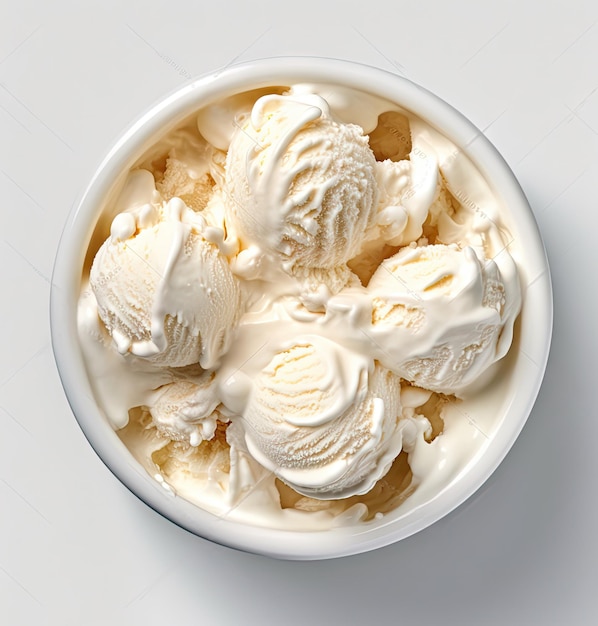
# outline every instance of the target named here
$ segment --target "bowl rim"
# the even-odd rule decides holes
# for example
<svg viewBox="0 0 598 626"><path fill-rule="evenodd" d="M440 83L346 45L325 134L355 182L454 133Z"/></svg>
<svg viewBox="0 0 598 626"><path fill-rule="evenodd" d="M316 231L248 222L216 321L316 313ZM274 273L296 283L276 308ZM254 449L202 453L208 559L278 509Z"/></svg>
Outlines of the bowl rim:
<svg viewBox="0 0 598 626"><path fill-rule="evenodd" d="M498 151L478 128L447 102L409 79L380 68L352 61L310 56L293 57L281 56L234 64L191 80L162 98L143 113L123 132L97 168L89 183L69 212L58 246L52 276L50 298L50 323L52 346L60 379L75 418L89 443L106 466L130 491L158 513L194 534L220 544L252 553L293 560L314 560L352 555L389 545L417 533L445 516L478 491L507 455L528 418L541 387L550 349L553 319L553 304L549 265L543 242L533 212L514 174ZM394 529L393 522L373 528L363 526L305 532L253 526L211 514L181 498L174 498L137 463L102 415L93 398L76 332L76 314L81 275L71 269L82 266L89 239L108 189L131 160L131 155L139 154L168 126L174 126L202 104L242 90L265 86L299 82L321 82L359 89L388 99L413 112L437 128L469 156L485 175L492 173L491 179L504 199L517 214L517 227L534 245L527 251L539 273L527 287L533 289L534 322L531 330L535 337L527 356L534 363L533 376L516 390L518 415L500 428L481 460L476 460L476 471L467 473L458 482L418 508L416 517Z"/></svg>

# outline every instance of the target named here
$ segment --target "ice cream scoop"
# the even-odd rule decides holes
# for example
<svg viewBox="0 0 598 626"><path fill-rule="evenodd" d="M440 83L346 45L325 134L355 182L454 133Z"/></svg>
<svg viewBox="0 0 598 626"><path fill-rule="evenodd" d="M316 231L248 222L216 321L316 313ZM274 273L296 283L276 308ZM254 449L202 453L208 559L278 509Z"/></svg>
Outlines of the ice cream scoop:
<svg viewBox="0 0 598 626"><path fill-rule="evenodd" d="M512 324L519 308L510 303L506 307L505 286L496 263L484 257L482 252L471 247L438 244L423 246L407 246L383 263L373 275L369 287L372 297L372 323L378 334L378 342L385 347L382 362L402 378L427 389L448 394L458 393L477 378L490 365L503 355L500 345L500 337L504 327Z"/></svg>
<svg viewBox="0 0 598 626"><path fill-rule="evenodd" d="M384 368L365 358L354 355L322 337L312 337L296 341L286 350L279 352L255 378L253 392L244 413L243 422L247 447L252 457L299 493L316 498L336 499L367 492L388 469L402 447L400 388L399 378Z"/></svg>
<svg viewBox="0 0 598 626"><path fill-rule="evenodd" d="M98 251L90 271L90 285L97 300L98 313L121 354L131 353L162 366L179 367L199 362L204 368L213 367L230 342L231 332L240 313L240 288L218 246L204 238L205 221L176 197L162 206L147 204L137 210L118 214L112 222L111 234Z"/></svg>
<svg viewBox="0 0 598 626"><path fill-rule="evenodd" d="M226 164L225 192L228 199L228 222L237 232L245 247L255 245L276 256L289 271L296 266L330 269L345 263L358 252L365 232L371 222L377 194L374 169L375 159L360 126L337 122L331 115L326 101L318 95L302 94L274 95L260 97L247 117L237 120L238 127L232 138Z"/></svg>

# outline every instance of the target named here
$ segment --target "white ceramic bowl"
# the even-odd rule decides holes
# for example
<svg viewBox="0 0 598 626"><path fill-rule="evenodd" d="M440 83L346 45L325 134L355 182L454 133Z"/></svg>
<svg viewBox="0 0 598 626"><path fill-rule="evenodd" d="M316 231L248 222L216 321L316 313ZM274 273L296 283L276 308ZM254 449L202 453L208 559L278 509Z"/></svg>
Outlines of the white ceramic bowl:
<svg viewBox="0 0 598 626"><path fill-rule="evenodd" d="M550 277L544 248L532 212L513 174L497 151L473 125L447 103L406 79L376 68L337 60L303 57L299 58L271 58L231 67L189 83L154 106L128 129L101 164L78 204L70 214L61 239L55 263L51 296L51 327L53 348L62 383L75 416L93 448L108 467L131 491L156 511L195 534L234 548L281 558L308 560L355 554L393 543L421 530L443 517L469 497L485 482L503 459L519 434L532 408L541 384L548 355L552 325L552 301ZM417 507L385 517L381 522L333 530L302 532L270 529L242 524L215 516L178 497L173 497L139 466L97 407L87 375L76 332L76 315L82 268L90 239L103 205L120 175L161 135L201 106L240 91L263 86L300 82L327 82L363 90L395 102L418 115L451 140L472 159L509 210L508 220L515 237L526 243L520 247L519 263L524 270L524 298L520 321L520 336L511 359L507 395L497 410L502 412L500 425L485 448L451 484Z"/></svg>

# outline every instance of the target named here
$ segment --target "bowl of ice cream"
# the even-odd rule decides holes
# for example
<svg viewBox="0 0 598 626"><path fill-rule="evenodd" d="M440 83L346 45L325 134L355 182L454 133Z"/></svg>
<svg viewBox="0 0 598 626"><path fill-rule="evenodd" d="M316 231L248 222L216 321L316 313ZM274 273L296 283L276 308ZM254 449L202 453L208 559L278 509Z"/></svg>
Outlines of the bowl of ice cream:
<svg viewBox="0 0 598 626"><path fill-rule="evenodd" d="M57 252L51 296L52 343L60 376L75 417L101 460L131 491L159 513L197 535L237 549L288 559L320 559L359 553L399 541L441 519L477 491L502 461L525 424L541 385L549 349L552 321L550 277L544 248L533 214L511 170L483 134L448 104L409 80L379 69L344 61L308 58L270 58L234 66L189 82L141 115L109 152L69 217Z"/></svg>

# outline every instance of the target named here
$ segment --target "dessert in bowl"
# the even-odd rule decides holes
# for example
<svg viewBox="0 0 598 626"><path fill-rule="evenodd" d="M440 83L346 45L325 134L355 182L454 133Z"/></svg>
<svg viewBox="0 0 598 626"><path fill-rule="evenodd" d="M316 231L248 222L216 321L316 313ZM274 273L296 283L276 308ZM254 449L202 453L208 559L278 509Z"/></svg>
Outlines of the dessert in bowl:
<svg viewBox="0 0 598 626"><path fill-rule="evenodd" d="M408 80L376 68L329 59L279 58L244 64L195 80L154 106L127 131L105 159L67 222L57 255L51 301L52 341L61 378L72 409L90 443L116 476L151 507L192 532L225 545L282 558L313 559L355 554L401 540L446 515L479 488L503 459L525 423L539 389L549 350L552 315L550 280L544 248L530 208L511 171L483 134L449 105Z"/></svg>

